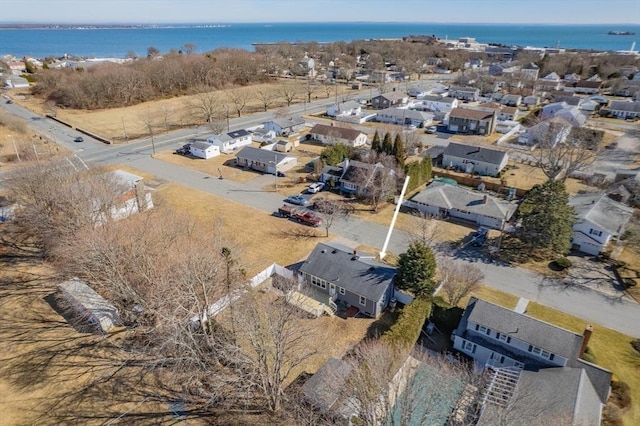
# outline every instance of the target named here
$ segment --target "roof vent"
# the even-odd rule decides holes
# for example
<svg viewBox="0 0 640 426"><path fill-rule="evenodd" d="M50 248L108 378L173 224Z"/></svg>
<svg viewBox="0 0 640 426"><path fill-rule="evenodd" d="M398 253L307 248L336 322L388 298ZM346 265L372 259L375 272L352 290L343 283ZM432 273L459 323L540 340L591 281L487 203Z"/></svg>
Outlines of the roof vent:
<svg viewBox="0 0 640 426"><path fill-rule="evenodd" d="M336 248L335 250L334 248L331 253L334 254L338 253L337 252Z"/></svg>
<svg viewBox="0 0 640 426"><path fill-rule="evenodd" d="M350 260L355 261L359 259L359 256L355 255L350 258L352 259Z"/></svg>
<svg viewBox="0 0 640 426"><path fill-rule="evenodd" d="M325 253L326 251L327 250L323 249L322 248L321 253Z"/></svg>

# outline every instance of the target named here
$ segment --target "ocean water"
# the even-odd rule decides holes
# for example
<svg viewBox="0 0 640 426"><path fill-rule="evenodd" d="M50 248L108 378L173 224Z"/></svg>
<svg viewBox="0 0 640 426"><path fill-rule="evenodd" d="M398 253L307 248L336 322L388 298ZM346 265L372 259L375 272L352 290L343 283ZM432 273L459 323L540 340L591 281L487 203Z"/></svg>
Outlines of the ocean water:
<svg viewBox="0 0 640 426"><path fill-rule="evenodd" d="M206 52L222 47L229 47L253 50L252 43L312 41L323 42L346 41L373 38L398 38L409 35L434 35L444 39L457 39L461 37L474 37L478 42L525 46L571 48L601 50L629 50L635 41L640 49L640 25L585 25L459 24L351 23L284 23L262 24L250 24L192 25L178 25L157 27L121 28L0 29L0 55L12 54L18 57L29 56L40 58L66 54L89 57L126 57L129 51L144 57L149 47L156 47L162 54L174 49L179 50L186 44L195 45L198 53ZM607 31L632 31L635 35L608 35Z"/></svg>

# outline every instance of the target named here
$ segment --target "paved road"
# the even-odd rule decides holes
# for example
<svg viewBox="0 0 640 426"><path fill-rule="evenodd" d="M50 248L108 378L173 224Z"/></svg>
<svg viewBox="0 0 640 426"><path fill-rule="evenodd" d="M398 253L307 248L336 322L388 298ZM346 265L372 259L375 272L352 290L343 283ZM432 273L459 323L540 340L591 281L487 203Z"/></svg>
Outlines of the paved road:
<svg viewBox="0 0 640 426"><path fill-rule="evenodd" d="M484 272L486 284L492 287L568 313L584 319L589 322L617 330L635 337L640 337L640 306L624 297L603 293L581 285L570 285L545 279L541 276L526 269L478 261L458 260L474 263ZM248 184L242 184L206 175L202 173L152 159L148 152L138 155L126 157L118 162L174 182L235 201L269 213L274 212L282 203L283 197L277 193L262 191ZM381 247L386 236L387 228L378 224L355 218L344 220L336 220L331 229L332 233L340 236L344 243L356 245L363 244L374 247ZM404 253L411 236L404 232L395 230L390 241L388 251L395 253Z"/></svg>

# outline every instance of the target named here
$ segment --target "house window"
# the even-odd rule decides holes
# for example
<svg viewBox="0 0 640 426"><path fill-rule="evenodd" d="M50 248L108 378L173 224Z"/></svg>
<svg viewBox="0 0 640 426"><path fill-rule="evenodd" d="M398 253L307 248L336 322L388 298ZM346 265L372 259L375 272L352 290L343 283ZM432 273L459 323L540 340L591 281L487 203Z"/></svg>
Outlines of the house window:
<svg viewBox="0 0 640 426"><path fill-rule="evenodd" d="M523 368L524 366L524 364L520 362L516 362L518 361L514 362L514 366L518 368Z"/></svg>
<svg viewBox="0 0 640 426"><path fill-rule="evenodd" d="M505 360L505 358L506 357L502 356L500 358L500 364L503 364Z"/></svg>
<svg viewBox="0 0 640 426"><path fill-rule="evenodd" d="M598 236L598 237L602 235L602 231L601 231L594 229L590 229L589 234L592 235Z"/></svg>
<svg viewBox="0 0 640 426"><path fill-rule="evenodd" d="M342 295L346 294L345 293L345 289L341 287L339 287L339 293Z"/></svg>
<svg viewBox="0 0 640 426"><path fill-rule="evenodd" d="M365 306L366 304L366 298L364 296L360 296L359 301L360 305L361 305Z"/></svg>
<svg viewBox="0 0 640 426"><path fill-rule="evenodd" d="M553 361L555 357L555 356L552 352L549 357L549 360Z"/></svg>
<svg viewBox="0 0 640 426"><path fill-rule="evenodd" d="M336 288L335 284L332 283L331 282L329 287L331 292L335 293Z"/></svg>
<svg viewBox="0 0 640 426"><path fill-rule="evenodd" d="M535 355L540 355L541 353L541 349L536 347L533 347L532 353L537 354Z"/></svg>
<svg viewBox="0 0 640 426"><path fill-rule="evenodd" d="M467 352L475 353L476 347L476 345L471 342L467 341L465 341L464 346L464 350L469 351Z"/></svg>

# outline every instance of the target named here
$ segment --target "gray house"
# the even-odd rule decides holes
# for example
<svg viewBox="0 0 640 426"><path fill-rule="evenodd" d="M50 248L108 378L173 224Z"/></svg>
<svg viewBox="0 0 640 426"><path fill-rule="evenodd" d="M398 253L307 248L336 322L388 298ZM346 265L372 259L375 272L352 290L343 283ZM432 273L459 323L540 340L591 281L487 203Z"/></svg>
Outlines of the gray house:
<svg viewBox="0 0 640 426"><path fill-rule="evenodd" d="M478 88L470 87L466 87L454 86L450 88L448 96L464 101L476 101L479 99L480 91Z"/></svg>
<svg viewBox="0 0 640 426"><path fill-rule="evenodd" d="M376 318L381 315L388 304L394 293L393 281L397 269L375 261L372 255L360 254L353 250L338 244L319 243L299 268L299 272L304 283L329 294L334 301L342 302L358 309L360 313Z"/></svg>
<svg viewBox="0 0 640 426"><path fill-rule="evenodd" d="M476 173L496 177L508 163L508 155L506 152L487 148L455 143L451 142L445 149L443 153L443 167L454 167L462 170L466 173Z"/></svg>
<svg viewBox="0 0 640 426"><path fill-rule="evenodd" d="M286 171L297 165L297 158L282 153L269 150L246 146L239 151L236 155L236 162L238 166L248 168L265 173L276 174L276 171Z"/></svg>
<svg viewBox="0 0 640 426"><path fill-rule="evenodd" d="M461 320L452 336L455 349L474 359L477 366L484 369L490 378L484 390L483 405L478 425L509 424L544 424L543 420L562 419L573 425L600 425L602 409L609 396L612 373L598 366L581 359L594 329L587 325L582 335L530 317L525 313L528 301L523 298L514 311L473 297L469 301Z"/></svg>
<svg viewBox="0 0 640 426"><path fill-rule="evenodd" d="M475 191L458 186L440 182L433 182L411 199L404 202L406 206L426 212L435 217L445 217L449 216L471 221L475 223L497 229L501 229L504 225L513 215L517 207L515 204L499 199L479 191Z"/></svg>
<svg viewBox="0 0 640 426"><path fill-rule="evenodd" d="M377 109L384 109L392 107L396 107L405 105L408 101L408 96L406 93L395 91L378 95L372 98L371 102L372 108Z"/></svg>

